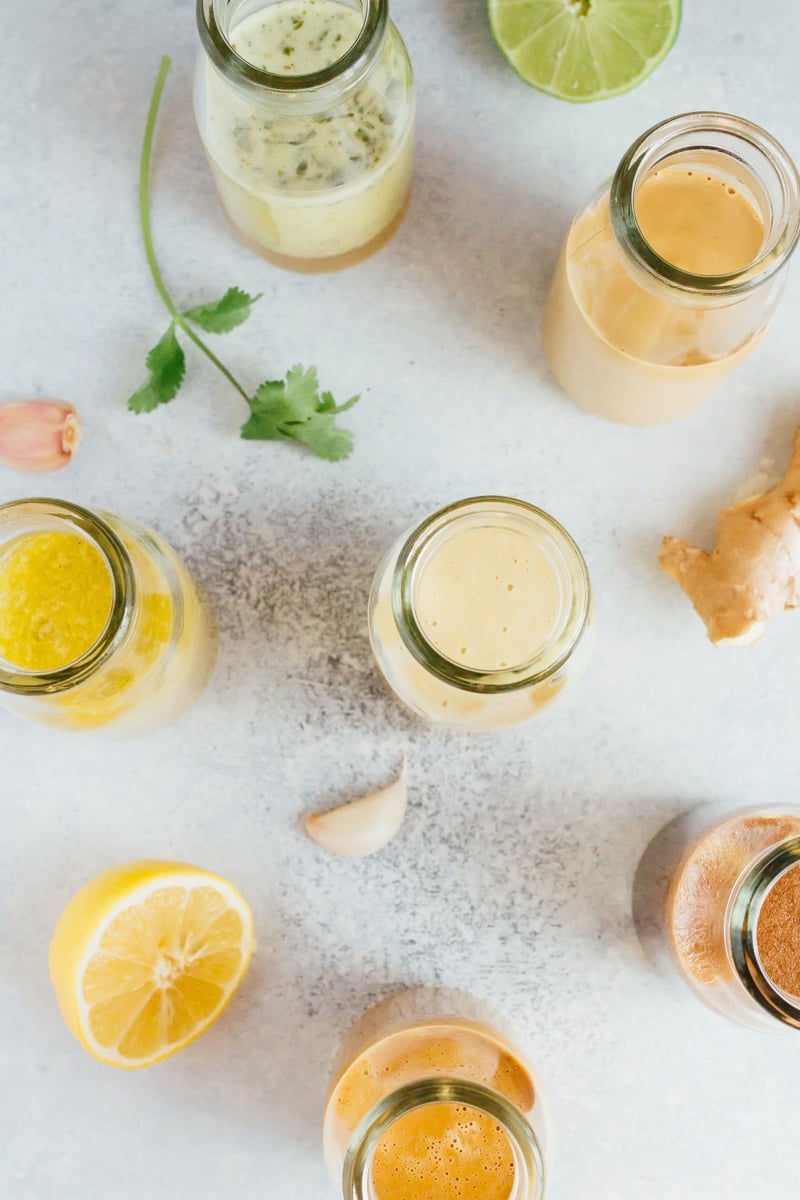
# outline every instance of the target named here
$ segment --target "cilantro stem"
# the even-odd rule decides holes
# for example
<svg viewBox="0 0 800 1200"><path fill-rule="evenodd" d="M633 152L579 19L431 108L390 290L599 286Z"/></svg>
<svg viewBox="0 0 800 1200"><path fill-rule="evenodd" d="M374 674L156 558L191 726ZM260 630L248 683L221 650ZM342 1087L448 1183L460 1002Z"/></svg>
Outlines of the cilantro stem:
<svg viewBox="0 0 800 1200"><path fill-rule="evenodd" d="M156 257L152 235L149 200L149 188L153 141L158 113L167 75L171 66L171 59L166 54L162 59L150 102L141 153L139 183L139 204L141 227L147 261L155 285L164 304L173 320L235 388L248 404L250 398L245 389L195 332L175 305L165 285Z"/></svg>

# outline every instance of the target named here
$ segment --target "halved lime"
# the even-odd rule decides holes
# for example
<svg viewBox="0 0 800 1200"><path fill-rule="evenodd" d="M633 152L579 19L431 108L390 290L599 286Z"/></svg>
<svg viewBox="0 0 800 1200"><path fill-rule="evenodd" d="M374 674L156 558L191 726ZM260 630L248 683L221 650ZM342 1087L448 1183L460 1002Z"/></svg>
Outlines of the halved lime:
<svg viewBox="0 0 800 1200"><path fill-rule="evenodd" d="M674 43L680 25L681 0L488 0L490 25L497 44L518 74L529 84L553 96L575 102L586 102L611 97L632 90L658 66Z"/></svg>

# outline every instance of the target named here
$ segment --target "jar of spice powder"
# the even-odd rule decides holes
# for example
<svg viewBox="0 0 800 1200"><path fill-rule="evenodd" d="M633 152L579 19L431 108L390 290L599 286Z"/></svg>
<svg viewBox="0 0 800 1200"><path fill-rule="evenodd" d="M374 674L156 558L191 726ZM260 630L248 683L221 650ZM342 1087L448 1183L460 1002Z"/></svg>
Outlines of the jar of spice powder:
<svg viewBox="0 0 800 1200"><path fill-rule="evenodd" d="M709 825L710 809L700 809L682 822L683 846L672 843L674 869L670 872L664 914L667 940L684 978L703 1001L725 1017L756 1028L800 1027L800 808L791 806L751 809L719 817Z"/></svg>

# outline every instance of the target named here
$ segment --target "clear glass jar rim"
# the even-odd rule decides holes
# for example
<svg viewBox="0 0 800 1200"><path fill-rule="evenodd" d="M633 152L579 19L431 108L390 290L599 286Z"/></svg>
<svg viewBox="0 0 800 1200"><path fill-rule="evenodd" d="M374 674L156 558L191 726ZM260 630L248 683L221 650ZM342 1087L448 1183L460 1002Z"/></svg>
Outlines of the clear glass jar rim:
<svg viewBox="0 0 800 1200"><path fill-rule="evenodd" d="M512 1193L508 1200L543 1200L545 1184L544 1156L533 1128L519 1109L498 1092L481 1084L446 1076L441 1076L412 1083L399 1088L378 1102L364 1117L352 1135L345 1154L342 1175L342 1189L344 1200L374 1200L371 1190L367 1190L373 1155L380 1139L396 1121L415 1109L434 1104L465 1105L488 1114L500 1124L509 1140L519 1174Z"/></svg>
<svg viewBox="0 0 800 1200"><path fill-rule="evenodd" d="M95 643L79 658L61 668L42 672L28 671L0 659L0 690L21 696L31 696L65 691L84 681L96 672L113 654L125 636L133 615L135 591L134 570L128 551L112 528L95 512L70 502L44 497L37 497L13 501L0 505L0 534L13 519L37 521L62 520L77 529L101 554L109 572L112 584L112 606L105 628Z"/></svg>
<svg viewBox="0 0 800 1200"><path fill-rule="evenodd" d="M198 29L203 46L213 63L228 78L237 83L245 82L262 91L288 95L306 95L337 81L351 81L353 76L357 76L370 49L384 34L388 24L388 0L363 0L365 7L364 22L356 40L343 55L327 68L302 75L279 74L258 68L239 55L220 26L217 16L218 0L197 0L196 15Z"/></svg>
<svg viewBox="0 0 800 1200"><path fill-rule="evenodd" d="M770 889L787 870L800 866L800 836L794 835L765 850L745 872L732 893L726 916L725 927L732 961L738 977L752 998L773 1017L796 1029L800 1029L800 998L795 1003L782 991L775 986L763 967L758 948L758 924L762 906Z"/></svg>
<svg viewBox="0 0 800 1200"><path fill-rule="evenodd" d="M626 151L613 177L610 192L610 219L616 239L630 260L648 275L681 291L713 297L733 297L747 293L762 285L783 266L793 252L800 235L800 175L791 157L782 144L761 127L741 117L715 111L697 111L678 115L648 128ZM669 157L669 144L686 134L727 135L739 139L761 155L769 164L779 181L787 212L783 228L754 261L739 271L721 275L702 276L680 269L658 255L643 236L635 214L635 196L638 186L657 163ZM697 148L725 154L725 150L712 146L705 147L700 140Z"/></svg>
<svg viewBox="0 0 800 1200"><path fill-rule="evenodd" d="M484 495L457 501L434 512L413 529L404 542L394 568L391 591L394 620L406 648L421 665L445 683L474 693L495 694L525 688L549 679L564 665L576 648L587 628L591 609L591 587L588 568L579 547L564 527L546 511L525 501L506 496ZM569 557L579 584L575 590L577 605L564 624L561 634L565 639L564 649L554 658L547 658L547 645L527 663L516 664L513 668L485 671L467 668L440 654L425 635L416 617L413 591L416 566L429 541L447 520L484 506L488 509L506 507L534 519L539 526L543 525Z"/></svg>

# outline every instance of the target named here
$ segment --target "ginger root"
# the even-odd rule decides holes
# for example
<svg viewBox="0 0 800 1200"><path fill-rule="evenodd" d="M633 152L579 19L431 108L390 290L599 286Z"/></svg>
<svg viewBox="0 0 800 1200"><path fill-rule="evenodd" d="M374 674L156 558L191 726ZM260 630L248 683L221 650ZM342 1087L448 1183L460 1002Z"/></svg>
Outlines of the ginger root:
<svg viewBox="0 0 800 1200"><path fill-rule="evenodd" d="M707 628L712 643L731 642L750 644L763 634L771 618L782 610L800 607L800 433L799 429L795 438L792 458L784 478L767 492L750 498L722 511L718 519L716 548L709 554L680 539L668 536L663 539L659 557L660 566L687 594Z"/></svg>

